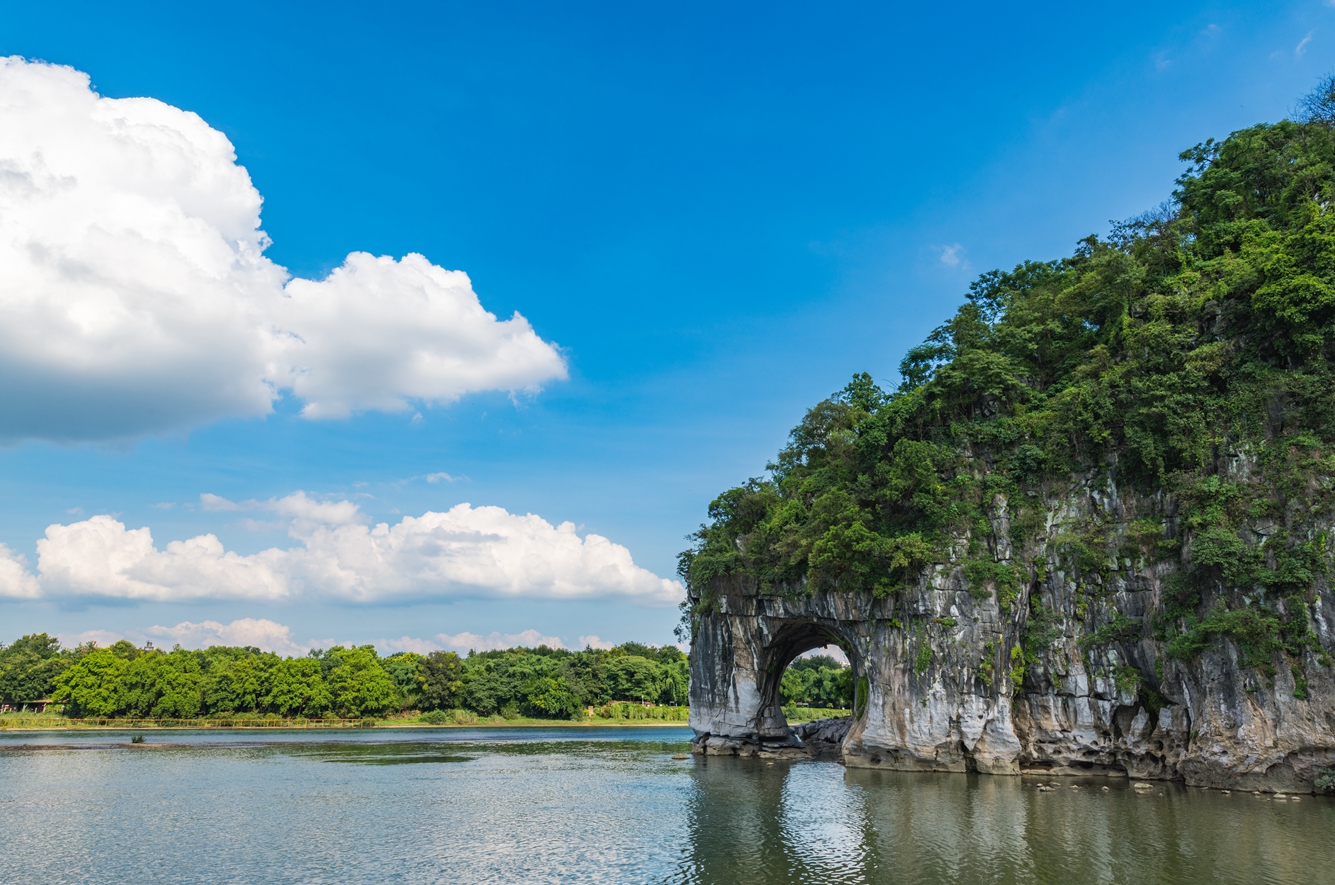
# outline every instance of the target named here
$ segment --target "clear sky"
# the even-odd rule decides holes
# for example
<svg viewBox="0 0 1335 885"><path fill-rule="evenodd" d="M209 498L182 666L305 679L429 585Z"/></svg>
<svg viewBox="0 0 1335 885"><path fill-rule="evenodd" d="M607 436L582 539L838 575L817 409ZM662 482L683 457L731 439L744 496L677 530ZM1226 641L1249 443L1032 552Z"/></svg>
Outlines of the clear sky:
<svg viewBox="0 0 1335 885"><path fill-rule="evenodd" d="M13 60L0 82L0 474L0 642L40 629L66 637L252 642L291 652L314 642L375 642L383 648L470 647L548 637L564 642L672 641L675 558L717 492L762 472L804 410L861 370L892 386L901 354L950 314L980 271L1069 254L1077 240L1168 199L1184 148L1253 123L1281 119L1335 62L1335 2L1127 3L792 4L458 3L2 4L0 54L72 68L72 72Z"/></svg>

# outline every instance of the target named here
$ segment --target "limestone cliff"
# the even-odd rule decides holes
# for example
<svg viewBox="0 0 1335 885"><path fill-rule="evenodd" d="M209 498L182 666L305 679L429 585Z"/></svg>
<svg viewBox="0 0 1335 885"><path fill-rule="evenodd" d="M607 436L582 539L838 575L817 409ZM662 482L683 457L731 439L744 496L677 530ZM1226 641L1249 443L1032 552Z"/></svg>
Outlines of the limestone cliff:
<svg viewBox="0 0 1335 885"><path fill-rule="evenodd" d="M899 386L887 393L866 373L808 412L765 475L719 495L681 563L690 594L684 621L693 638L692 720L704 749L750 752L768 746L801 753L778 708L777 681L794 654L831 640L845 647L857 672L859 693L843 756L850 765L1014 773L1024 769L1176 777L1197 784L1309 790L1322 769L1335 767L1335 601L1335 152L1335 117L1255 126L1183 153L1189 166L1169 204L1081 243L1070 257L982 274L957 312L901 361Z"/></svg>
<svg viewBox="0 0 1335 885"><path fill-rule="evenodd" d="M848 651L859 684L854 719L841 751L849 766L1012 774L1030 771L1182 780L1193 785L1288 791L1310 791L1320 770L1335 767L1335 674L1328 661L1335 648L1335 605L1324 583L1309 611L1316 638L1292 668L1248 666L1238 644L1227 638L1191 659L1174 658L1165 643L1139 628L1163 609L1163 585L1175 567L1141 557L1112 559L1105 570L1086 576L1064 566L1063 538L1089 521L1125 526L1154 502L1126 499L1107 470L1047 501L1043 530L1030 540L1030 557L1053 565L1030 576L1004 605L995 593L980 594L960 563L944 563L926 571L912 589L880 600L865 592L809 591L801 585L761 591L757 580L741 577L717 580L709 609L699 615L691 659L693 724L700 752L800 754L782 716L776 689L783 669L796 654L821 644L836 643ZM997 498L992 515L995 536L1005 537L1006 500Z"/></svg>

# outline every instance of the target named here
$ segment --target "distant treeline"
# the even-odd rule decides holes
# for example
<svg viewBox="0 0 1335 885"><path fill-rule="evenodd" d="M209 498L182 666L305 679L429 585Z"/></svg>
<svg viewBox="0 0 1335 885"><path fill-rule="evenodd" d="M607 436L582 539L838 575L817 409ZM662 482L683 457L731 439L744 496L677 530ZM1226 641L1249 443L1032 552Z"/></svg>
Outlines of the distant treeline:
<svg viewBox="0 0 1335 885"><path fill-rule="evenodd" d="M124 640L103 648L88 644L66 649L48 634L32 634L0 648L0 702L12 707L49 697L72 716L179 719L254 714L284 717L377 717L407 711L466 711L477 715L569 719L616 701L685 706L688 695L688 657L675 647L626 643L610 650L571 651L543 646L484 652L379 655L372 645L311 651L306 657L286 658L251 647L214 646L204 650L144 650ZM826 656L795 661L782 678L783 703L805 706L847 708L852 700L851 672Z"/></svg>
<svg viewBox="0 0 1335 885"><path fill-rule="evenodd" d="M56 638L34 633L0 649L0 702L11 705L47 698L64 705L66 714L79 716L175 719L238 714L270 714L282 717L377 717L402 711L463 710L477 714L564 719L578 717L588 707L619 701L676 705L687 703L688 679L686 656L677 648L627 643L611 650L570 651L542 646L458 655L452 652L402 653L381 657L371 645L314 650L306 657L286 658L251 647L214 646L204 650L141 650L124 640L102 649L91 644L63 650Z"/></svg>
<svg viewBox="0 0 1335 885"><path fill-rule="evenodd" d="M852 669L825 655L815 655L793 661L781 678L780 691L782 702L785 706L792 705L823 708L848 709L852 707L853 689Z"/></svg>

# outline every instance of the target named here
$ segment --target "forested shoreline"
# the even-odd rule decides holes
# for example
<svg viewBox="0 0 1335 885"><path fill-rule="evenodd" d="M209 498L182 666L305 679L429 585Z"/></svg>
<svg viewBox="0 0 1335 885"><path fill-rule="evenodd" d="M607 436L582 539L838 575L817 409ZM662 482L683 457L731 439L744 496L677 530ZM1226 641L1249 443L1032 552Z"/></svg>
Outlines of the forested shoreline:
<svg viewBox="0 0 1335 885"><path fill-rule="evenodd" d="M0 705L12 710L47 699L72 718L189 720L208 717L339 718L355 719L414 715L422 721L439 724L470 722L478 718L572 720L590 717L684 720L689 684L687 656L676 647L626 643L611 649L574 651L543 646L479 652L401 652L382 657L372 645L311 650L305 657L284 657L252 647L214 646L203 650L138 648L124 639L104 648L89 644L64 649L57 638L39 632L0 647ZM852 678L847 668L824 656L796 661L783 676L783 702L804 707L848 707ZM628 707L681 708L679 712L629 713Z"/></svg>

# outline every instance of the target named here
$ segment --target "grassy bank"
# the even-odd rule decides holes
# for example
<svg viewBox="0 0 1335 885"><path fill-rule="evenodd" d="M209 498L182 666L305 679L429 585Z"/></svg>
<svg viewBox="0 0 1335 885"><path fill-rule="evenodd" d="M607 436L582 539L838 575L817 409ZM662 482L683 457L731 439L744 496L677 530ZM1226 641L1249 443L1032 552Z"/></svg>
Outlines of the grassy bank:
<svg viewBox="0 0 1335 885"><path fill-rule="evenodd" d="M548 719L519 716L483 716L464 710L436 711L420 715L416 713L387 717L345 718L290 718L250 715L190 718L71 717L60 714L0 714L0 730L225 729L310 729L484 727L564 727L685 725L690 711L685 707L644 707L638 704L611 704L595 709L593 714L571 719Z"/></svg>
<svg viewBox="0 0 1335 885"><path fill-rule="evenodd" d="M525 717L483 716L464 710L437 711L380 718L286 718L271 716L240 715L228 717L182 718L121 718L71 717L56 713L42 714L0 714L0 730L112 730L135 729L295 729L523 727L652 726L687 725L689 708L677 706L644 706L631 703L614 703L595 708L593 714L564 720ZM821 708L789 707L784 710L790 724L849 714L848 710Z"/></svg>
<svg viewBox="0 0 1335 885"><path fill-rule="evenodd" d="M785 717L789 723L793 724L827 718L849 716L852 712L847 709L786 706L783 708Z"/></svg>

